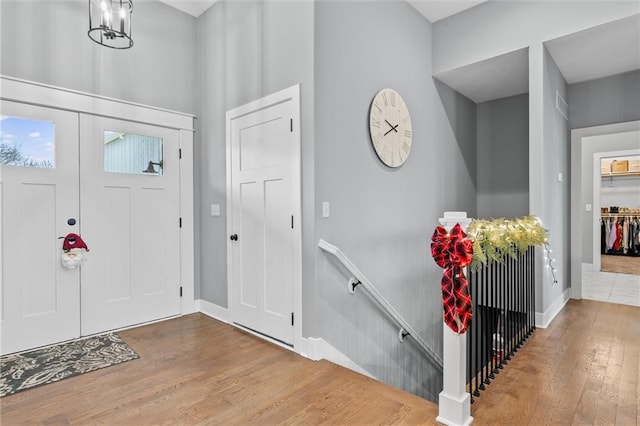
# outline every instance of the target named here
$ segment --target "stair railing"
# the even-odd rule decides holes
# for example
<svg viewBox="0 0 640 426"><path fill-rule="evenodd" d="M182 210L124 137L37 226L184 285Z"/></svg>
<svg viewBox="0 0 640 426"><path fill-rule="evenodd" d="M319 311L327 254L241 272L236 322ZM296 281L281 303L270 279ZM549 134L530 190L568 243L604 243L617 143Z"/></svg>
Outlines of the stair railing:
<svg viewBox="0 0 640 426"><path fill-rule="evenodd" d="M402 343L408 335L410 336L429 358L431 361L441 369L443 368L443 362L441 357L435 352L430 347L384 297L371 282L366 277L340 249L324 240L320 239L318 246L325 251L335 256L353 276L349 279L347 291L351 294L355 294L357 288L361 286L368 292L376 303L396 322L399 327L398 338Z"/></svg>

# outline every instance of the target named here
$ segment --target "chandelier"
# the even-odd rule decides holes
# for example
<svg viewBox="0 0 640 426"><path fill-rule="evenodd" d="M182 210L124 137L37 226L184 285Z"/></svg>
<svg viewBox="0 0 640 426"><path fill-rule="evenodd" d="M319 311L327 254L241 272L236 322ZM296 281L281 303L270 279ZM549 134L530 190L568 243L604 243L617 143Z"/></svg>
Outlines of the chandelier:
<svg viewBox="0 0 640 426"><path fill-rule="evenodd" d="M127 49L133 46L133 41L131 37L131 16L133 9L132 0L89 0L89 25L88 36L95 42L104 46L117 49Z"/></svg>

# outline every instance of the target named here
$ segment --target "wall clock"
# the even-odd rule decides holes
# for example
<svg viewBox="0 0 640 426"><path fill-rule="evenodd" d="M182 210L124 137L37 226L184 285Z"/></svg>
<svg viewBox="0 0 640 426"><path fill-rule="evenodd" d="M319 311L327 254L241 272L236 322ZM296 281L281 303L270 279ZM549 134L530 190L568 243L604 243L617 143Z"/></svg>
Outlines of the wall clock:
<svg viewBox="0 0 640 426"><path fill-rule="evenodd" d="M369 126L371 141L376 154L383 163L390 167L399 167L405 163L411 151L412 143L412 127L410 115L406 104L402 98L394 89L384 88L377 93L373 99L369 113Z"/></svg>

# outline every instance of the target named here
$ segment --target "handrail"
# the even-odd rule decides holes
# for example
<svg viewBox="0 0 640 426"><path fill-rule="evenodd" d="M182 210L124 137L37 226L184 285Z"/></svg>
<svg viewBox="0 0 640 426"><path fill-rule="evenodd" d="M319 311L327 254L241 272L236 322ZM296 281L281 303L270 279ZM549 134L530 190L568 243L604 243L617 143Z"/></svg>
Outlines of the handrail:
<svg viewBox="0 0 640 426"><path fill-rule="evenodd" d="M373 297L380 307L384 309L396 322L400 326L399 335L400 340L403 341L406 336L411 336L422 350L427 354L432 361L442 369L443 367L443 361L427 344L406 321L380 293L376 288L339 248L320 238L318 246L325 251L334 255L349 271L355 277L349 280L349 292L353 294L357 285L362 285Z"/></svg>

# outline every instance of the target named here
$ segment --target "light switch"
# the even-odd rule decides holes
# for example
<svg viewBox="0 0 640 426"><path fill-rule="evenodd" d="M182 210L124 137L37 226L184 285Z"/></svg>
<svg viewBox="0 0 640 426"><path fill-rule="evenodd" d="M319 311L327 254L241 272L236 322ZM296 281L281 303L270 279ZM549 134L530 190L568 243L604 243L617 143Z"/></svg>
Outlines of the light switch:
<svg viewBox="0 0 640 426"><path fill-rule="evenodd" d="M212 204L211 207L211 216L220 216L220 205L218 204Z"/></svg>
<svg viewBox="0 0 640 426"><path fill-rule="evenodd" d="M587 212L593 211L592 210L592 204L586 204L586 206L585 207Z"/></svg>
<svg viewBox="0 0 640 426"><path fill-rule="evenodd" d="M322 216L323 218L327 218L330 217L330 206L329 202L322 202Z"/></svg>
<svg viewBox="0 0 640 426"><path fill-rule="evenodd" d="M563 177L563 173L561 172L557 174L557 178L558 182L563 182L564 178Z"/></svg>

